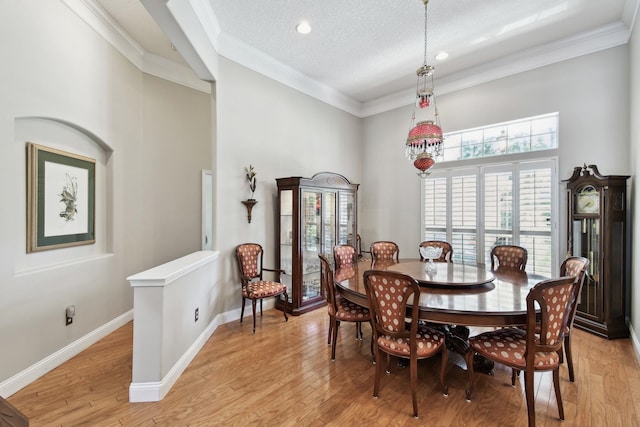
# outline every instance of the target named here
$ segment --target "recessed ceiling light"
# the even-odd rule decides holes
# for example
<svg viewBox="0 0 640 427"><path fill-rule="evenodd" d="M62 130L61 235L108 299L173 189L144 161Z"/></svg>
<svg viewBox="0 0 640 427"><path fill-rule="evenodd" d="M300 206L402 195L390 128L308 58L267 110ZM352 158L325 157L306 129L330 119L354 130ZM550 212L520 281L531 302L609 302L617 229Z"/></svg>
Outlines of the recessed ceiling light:
<svg viewBox="0 0 640 427"><path fill-rule="evenodd" d="M301 21L296 27L297 32L298 32L301 34L307 34L311 32L311 28L310 24L306 21Z"/></svg>
<svg viewBox="0 0 640 427"><path fill-rule="evenodd" d="M450 55L447 52L443 51L439 53L435 56L435 59L440 61L445 59Z"/></svg>

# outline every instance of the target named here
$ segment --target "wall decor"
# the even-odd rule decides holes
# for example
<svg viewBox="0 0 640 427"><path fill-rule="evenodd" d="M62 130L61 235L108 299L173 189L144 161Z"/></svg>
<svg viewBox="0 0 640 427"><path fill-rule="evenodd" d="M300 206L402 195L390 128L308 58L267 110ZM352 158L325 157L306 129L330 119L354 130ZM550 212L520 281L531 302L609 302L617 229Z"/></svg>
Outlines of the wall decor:
<svg viewBox="0 0 640 427"><path fill-rule="evenodd" d="M27 142L27 253L58 248L95 243L95 159Z"/></svg>

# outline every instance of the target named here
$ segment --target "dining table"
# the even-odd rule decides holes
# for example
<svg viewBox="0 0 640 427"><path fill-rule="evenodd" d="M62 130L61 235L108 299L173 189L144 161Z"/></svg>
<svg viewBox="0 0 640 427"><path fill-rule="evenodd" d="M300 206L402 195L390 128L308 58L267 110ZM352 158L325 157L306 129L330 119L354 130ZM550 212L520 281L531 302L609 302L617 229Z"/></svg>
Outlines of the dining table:
<svg viewBox="0 0 640 427"><path fill-rule="evenodd" d="M373 261L369 259L363 259L356 263L336 269L334 273L334 282L342 296L351 302L367 307L369 306L364 284L364 272L368 270L385 270L403 273L415 279L420 286L419 307L419 318L445 332L448 348L464 356L468 348L469 327L496 327L517 326L526 325L527 309L526 298L530 289L546 277L517 270L499 269L495 271L489 271L482 265L472 265L460 263L444 262L431 263L431 271L427 268L428 262L414 259L388 260ZM486 359L474 360L474 370L490 373L494 365Z"/></svg>

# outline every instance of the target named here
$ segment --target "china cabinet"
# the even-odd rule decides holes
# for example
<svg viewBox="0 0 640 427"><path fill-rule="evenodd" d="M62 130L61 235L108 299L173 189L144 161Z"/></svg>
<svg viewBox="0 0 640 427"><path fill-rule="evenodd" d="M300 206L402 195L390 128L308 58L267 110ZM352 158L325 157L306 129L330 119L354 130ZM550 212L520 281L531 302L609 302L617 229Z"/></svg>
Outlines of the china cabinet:
<svg viewBox="0 0 640 427"><path fill-rule="evenodd" d="M626 299L628 284L626 275L627 209L626 184L629 176L602 176L595 165L574 168L573 176L566 180L568 203L568 255L581 256L587 258L590 262L587 276L580 295L574 325L580 328L609 339L627 337L629 332L626 323Z"/></svg>
<svg viewBox="0 0 640 427"><path fill-rule="evenodd" d="M333 259L333 247L338 244L354 244L353 238L356 234L357 184L352 184L344 177L335 173L323 172L316 174L311 178L293 177L276 179L278 191L277 234L277 257L280 269L284 271L280 276L280 281L287 286L290 303L286 307L292 314L297 315L318 308L326 303L320 283L320 265L319 254L325 254L329 259ZM277 308L283 309L284 301L280 298L277 302Z"/></svg>

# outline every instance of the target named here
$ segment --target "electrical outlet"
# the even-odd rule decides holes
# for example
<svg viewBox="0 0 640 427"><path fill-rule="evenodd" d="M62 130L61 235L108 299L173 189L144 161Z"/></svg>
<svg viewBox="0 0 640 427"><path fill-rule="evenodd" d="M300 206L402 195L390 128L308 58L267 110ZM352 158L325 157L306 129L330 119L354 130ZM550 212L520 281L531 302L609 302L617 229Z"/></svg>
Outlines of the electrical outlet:
<svg viewBox="0 0 640 427"><path fill-rule="evenodd" d="M197 322L199 318L199 308L196 308L195 311L194 318L195 320L193 321Z"/></svg>
<svg viewBox="0 0 640 427"><path fill-rule="evenodd" d="M75 307L74 305L70 305L66 307L65 311L65 315L66 319L65 323L67 326L73 323L73 318L75 315Z"/></svg>

